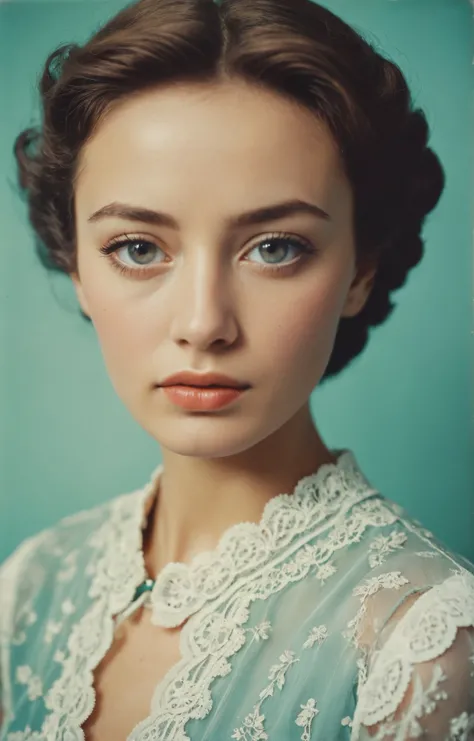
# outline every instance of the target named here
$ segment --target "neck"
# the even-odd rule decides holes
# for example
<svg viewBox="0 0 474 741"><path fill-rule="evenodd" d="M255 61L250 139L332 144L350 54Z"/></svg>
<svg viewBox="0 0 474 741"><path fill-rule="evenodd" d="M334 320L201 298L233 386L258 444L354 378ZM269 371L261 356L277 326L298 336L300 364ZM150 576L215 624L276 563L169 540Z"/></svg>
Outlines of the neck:
<svg viewBox="0 0 474 741"><path fill-rule="evenodd" d="M242 522L259 523L266 503L279 493L291 493L300 479L314 473L324 463L336 463L336 458L324 444L315 428L308 405L282 428L253 447L239 454L217 458L186 457L163 448L163 472L160 478L157 495L150 504L147 529L144 535L144 555L148 574L154 579L167 563L176 561L188 563L200 552L214 549L223 533L234 524Z"/></svg>

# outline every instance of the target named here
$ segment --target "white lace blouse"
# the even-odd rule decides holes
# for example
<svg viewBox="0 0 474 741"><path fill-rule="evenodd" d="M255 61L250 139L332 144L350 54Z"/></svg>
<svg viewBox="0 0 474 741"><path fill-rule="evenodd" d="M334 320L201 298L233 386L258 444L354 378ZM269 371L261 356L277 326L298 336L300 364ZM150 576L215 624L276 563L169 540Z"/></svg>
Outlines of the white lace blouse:
<svg viewBox="0 0 474 741"><path fill-rule="evenodd" d="M339 460L300 480L292 493L278 495L267 503L260 522L235 524L223 534L216 550L198 555L190 565L169 563L160 573L154 587L137 600L150 606L154 625L178 626L190 615L180 635L181 658L156 686L149 712L128 736L128 741L351 741L425 739L432 741L466 741L474 738L474 565L449 550L393 502L372 488L359 468L352 451L332 450ZM81 727L94 709L93 672L110 648L119 619L125 619L138 586L147 578L141 549L146 507L156 488L161 465L145 487L69 518L23 543L0 569L0 652L2 724L0 741L78 741L84 737Z"/></svg>

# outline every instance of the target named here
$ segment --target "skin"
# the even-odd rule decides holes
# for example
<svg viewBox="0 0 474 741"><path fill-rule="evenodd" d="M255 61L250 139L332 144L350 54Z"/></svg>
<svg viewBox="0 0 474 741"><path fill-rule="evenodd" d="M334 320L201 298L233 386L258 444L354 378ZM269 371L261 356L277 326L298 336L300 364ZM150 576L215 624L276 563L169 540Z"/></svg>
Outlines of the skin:
<svg viewBox="0 0 474 741"><path fill-rule="evenodd" d="M240 521L258 522L266 502L278 493L291 492L300 479L335 459L322 440L310 412L309 399L328 365L340 318L357 315L369 296L375 270L357 268L352 226L353 196L335 143L326 127L309 111L275 93L238 80L220 82L163 87L133 96L119 103L100 124L82 151L75 190L78 270L71 276L83 311L92 318L112 385L135 419L160 445L164 467L156 507L152 510L145 542L145 560L152 577L169 561L190 561L198 552L214 548L225 529ZM217 412L187 412L172 404L155 385L172 373L186 369L221 372L253 385L235 403ZM229 229L226 220L244 212L295 198L315 204L329 214L330 220L310 214L295 214L249 226ZM87 221L96 210L116 201L165 212L178 221L179 229L116 217ZM99 252L100 246L125 235L149 241L145 264L126 246L108 258ZM288 241L274 243L272 252L261 245L273 232L283 232ZM147 273L122 275L111 263L114 256L125 265ZM316 253L307 256L299 250L294 237L307 241Z"/></svg>

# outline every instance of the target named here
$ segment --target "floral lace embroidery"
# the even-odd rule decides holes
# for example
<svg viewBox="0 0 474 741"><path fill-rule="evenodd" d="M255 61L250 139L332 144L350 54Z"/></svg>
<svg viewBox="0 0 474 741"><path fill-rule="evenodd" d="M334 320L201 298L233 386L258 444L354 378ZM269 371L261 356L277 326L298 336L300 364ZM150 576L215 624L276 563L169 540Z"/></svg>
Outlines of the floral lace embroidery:
<svg viewBox="0 0 474 741"><path fill-rule="evenodd" d="M247 737L253 740L258 739L267 739L268 737L263 727L264 716L259 714L259 708L256 706L253 710L246 718L243 725L250 728L240 729L235 729L233 738L247 739L246 734L251 732L253 734ZM301 737L301 741L309 741L313 719L320 712L316 707L316 700L310 697L305 704L300 705L301 711L295 720L295 724L304 728ZM326 625L320 625L311 629L307 639L303 644L303 648L312 648L316 642L320 646L328 636L328 631ZM269 621L265 621L254 629L249 629L265 639L269 637L269 630L271 630L271 625ZM269 678L273 683L276 681L278 688L282 689L284 682L284 678L280 685L278 681L280 675L276 676L279 667L281 670L281 663L271 668ZM274 693L266 688L260 695L262 699ZM280 662L284 662L286 656L291 655L291 652L285 652L280 658Z"/></svg>
<svg viewBox="0 0 474 741"><path fill-rule="evenodd" d="M261 739L268 739L268 735L264 730L264 723L265 717L260 711L262 703L269 697L273 696L275 688L282 690L284 686L287 672L290 667L299 661L295 656L293 651L286 650L279 656L279 662L271 667L268 677L270 682L259 694L260 700L254 707L250 714L247 715L244 721L244 725L234 731L231 738L241 741L258 741Z"/></svg>
<svg viewBox="0 0 474 741"><path fill-rule="evenodd" d="M312 722L314 718L319 712L316 708L316 700L313 698L309 698L306 704L299 705L302 709L295 722L299 726L305 727L301 736L301 741L310 741Z"/></svg>
<svg viewBox="0 0 474 741"><path fill-rule="evenodd" d="M16 646L22 645L26 640L27 637L25 629L36 623L37 619L37 614L33 607L33 600L29 600L19 609L17 627L11 640L12 644ZM23 627L19 628L21 624Z"/></svg>
<svg viewBox="0 0 474 741"><path fill-rule="evenodd" d="M351 452L345 452L336 466L330 465L319 469L307 496L294 499L289 495L280 495L268 510L268 519L264 524L265 538L272 537L273 550L267 564L233 584L210 604L206 605L185 624L180 639L182 660L173 666L158 685L153 696L150 715L137 725L129 737L129 741L141 739L158 740L172 729L173 738L185 740L184 726L187 720L206 717L212 706L210 687L211 681L232 671L228 658L236 653L246 642L246 632L241 626L248 620L250 602L263 599L307 575L312 568L322 581L336 572L329 559L336 551L360 540L366 527L393 524L398 518L369 485L357 467ZM114 616L122 611L132 599L136 587L146 577L141 546L144 505L152 490L153 479L143 490L117 498L110 506L108 520L89 540L88 545L98 550L99 557L92 557L86 572L92 579L89 595L96 601L73 628L69 638L66 652L57 652L55 658L62 666L61 675L46 694L45 705L50 712L44 721L39 738L43 740L68 736L71 741L83 739L81 727L92 711L94 704L93 672L112 644L114 636ZM242 551L234 554L241 564L254 556L253 542L261 537L252 526L249 537L241 540ZM324 531L329 531L325 539L321 537ZM309 542L318 538L317 546Z"/></svg>
<svg viewBox="0 0 474 741"><path fill-rule="evenodd" d="M368 677L369 657L370 651L368 646L361 646L360 649L361 656L356 663L358 671L358 678L356 691L358 696L359 696L365 683L366 683Z"/></svg>
<svg viewBox="0 0 474 741"><path fill-rule="evenodd" d="M41 730L41 739L55 738L62 730L71 734L70 739L83 739L83 734L80 727L92 712L95 700L93 685L93 671L113 643L113 615L122 610L132 599L135 586L143 579L145 571L141 549L141 525L143 504L150 491L150 484L141 491L137 492L117 498L111 505L109 520L90 537L89 545L102 551L102 558L92 559L86 572L94 577L89 592L89 596L96 599L91 608L73 628L67 644L68 655L56 651L55 660L63 666L61 676L51 687L45 698L45 707L52 712L46 717ZM63 611L70 612L72 606L66 601L63 605Z"/></svg>
<svg viewBox="0 0 474 741"><path fill-rule="evenodd" d="M367 481L362 478L354 479L355 469L346 453L338 459L337 479L334 475L334 464L323 464L315 474L302 478L297 484L292 494L280 494L267 501L259 523L240 523L233 526L224 533L215 549L196 556L190 565L182 563L169 563L160 572L150 596L152 611L151 623L165 627L176 627L210 601L218 598L239 579L240 583L259 568L263 568L270 560L286 553L292 541L306 533L308 538L313 537L314 530L341 508L341 499L337 484L339 477L345 490L343 507L347 509L363 496L368 497ZM326 563L321 566L318 577L323 582L336 571L333 564Z"/></svg>
<svg viewBox="0 0 474 741"><path fill-rule="evenodd" d="M462 714L455 718L451 719L450 724L450 734L447 741L468 741L472 738L471 733L474 729L474 714L468 714L465 710Z"/></svg>
<svg viewBox="0 0 474 741"><path fill-rule="evenodd" d="M28 699L32 701L42 696L43 691L41 678L33 674L31 667L24 665L22 666L18 666L16 672L16 679L18 683L26 685Z"/></svg>
<svg viewBox="0 0 474 741"><path fill-rule="evenodd" d="M316 577L323 585L327 580L327 579L336 573L337 569L332 562L328 562L321 565L318 569L316 573Z"/></svg>
<svg viewBox="0 0 474 741"><path fill-rule="evenodd" d="M424 691L419 675L415 677L413 695L409 711L401 718L395 720L395 713L391 714L386 722L379 727L375 736L371 737L373 741L380 741L388 737L402 741L407 738L420 738L424 733L423 729L419 723L419 719L433 712L436 707L438 701L447 699L449 695L443 690L438 690L438 683L447 680L440 666L436 664L429 687Z"/></svg>
<svg viewBox="0 0 474 741"><path fill-rule="evenodd" d="M272 628L270 621L263 621L254 627L246 629L246 631L251 633L254 640L259 641L268 639Z"/></svg>
<svg viewBox="0 0 474 741"><path fill-rule="evenodd" d="M419 723L419 719L433 712L439 701L448 699L448 694L443 688L439 689L438 685L447 679L440 665L436 664L434 668L430 683L424 690L420 677L416 674L413 684L413 695L410 706L410 710L402 724L407 726L410 735L416 738L420 737L423 733L423 729Z"/></svg>
<svg viewBox="0 0 474 741"><path fill-rule="evenodd" d="M337 523L325 524L329 532L325 540L321 539L321 529L313 528L311 533L301 533L299 543L290 543L292 560L282 563L282 558L276 558L264 569L254 574L243 583L239 581L233 586L232 594L224 594L222 598L195 615L184 625L180 638L182 659L169 672L155 690L150 716L136 726L128 741L137 741L145 738L149 741L157 741L173 729L174 738L187 741L184 726L189 719L204 718L210 711L212 704L210 685L213 679L227 674L232 670L228 658L236 653L245 643L245 631L240 627L248 620L250 603L257 599L264 600L293 582L303 579L314 566L316 571L335 551L359 540L365 528L372 524L380 526L393 523L396 517L382 500L371 497L372 489L359 492L361 499L355 507L350 501L355 492L349 478L348 482L333 481L333 496L339 500ZM320 536L319 545L309 545L306 541ZM220 636L222 640L210 642L209 636Z"/></svg>
<svg viewBox="0 0 474 741"><path fill-rule="evenodd" d="M379 566L385 561L387 555L403 546L407 539L407 535L400 530L395 529L387 536L382 534L376 537L370 545L369 550L369 564L371 568Z"/></svg>
<svg viewBox="0 0 474 741"><path fill-rule="evenodd" d="M50 620L46 623L44 637L44 642L47 644L52 644L53 640L56 635L60 634L62 627L62 623L52 620Z"/></svg>
<svg viewBox="0 0 474 741"><path fill-rule="evenodd" d="M292 665L297 663L301 660L296 657L294 651L286 650L279 656L279 662L271 667L268 676L270 682L259 694L260 699L249 714L245 718L242 726L235 729L231 738L237 741L259 741L269 739L264 727L265 715L261 713L261 706L267 698L273 696L275 688L281 691L284 686L287 672ZM309 741L312 721L319 711L316 708L316 702L315 698L309 698L306 704L301 705L302 710L295 720L296 725L305 727L300 740ZM316 642L321 645L328 636L328 631L326 625L320 625L312 629L303 645L303 650L313 647Z"/></svg>
<svg viewBox="0 0 474 741"><path fill-rule="evenodd" d="M249 605L253 600L263 599L311 572L323 583L337 571L330 558L337 550L359 540L366 527L392 525L397 519L394 510L386 507L365 484L363 479L355 477L346 458L347 471L338 470L337 480L324 481L318 504L328 513L341 513L341 518L328 524L311 518L299 518L290 506L283 512L282 521L275 531L274 547L258 574L252 573L236 584L216 582L217 590L208 594L208 602L183 627L181 645L182 660L171 669L156 689L150 716L140 723L129 737L129 741L163 739L164 729L177 741L186 741L184 726L189 719L206 717L212 707L210 689L211 681L232 671L228 659L244 645L248 636L252 640L266 640L271 632L270 621L264 621L254 628L242 628L249 616ZM66 651L56 651L54 659L63 666L61 676L48 693L46 704L51 713L45 720L41 733L32 732L30 728L8 735L9 741L41 741L56 738L78 741L84 737L79 727L90 714L94 702L93 671L110 647L114 636L113 616L127 605L145 574L141 548L140 522L143 518L143 504L151 489L118 498L110 510L111 518L91 539L89 545L97 549L100 558L92 559L86 573L93 578L89 595L97 601L74 627ZM308 735L311 731L311 724L318 713L315 698L308 698L295 721ZM385 559L389 552L403 544L393 539L393 532L373 550L372 557ZM385 586L379 581L368 580L360 590L362 608L368 595ZM323 625L312 630L303 647L308 648L326 638ZM280 550L278 533L288 535L288 529L292 534ZM309 541L321 536L324 528L328 530L327 537L315 546ZM401 572L392 572L390 588L398 588L396 575ZM66 616L73 606L65 601L61 612ZM361 662L359 669L362 679L366 674L366 664ZM341 721L342 725L353 725L349 716ZM316 502L305 502L307 507L318 507ZM65 571L76 566L72 558Z"/></svg>
<svg viewBox="0 0 474 741"><path fill-rule="evenodd" d="M401 619L383 647L377 654L369 677L360 695L353 727L357 732L361 724L370 726L395 713L409 685L415 664L431 660L443 654L454 641L458 628L474 625L474 577L461 568L439 585L432 587L421 595ZM445 678L438 668L434 675L434 684L428 688L427 695L423 696L421 685L414 681L414 697L411 714L407 714L407 722L414 723L421 712L420 708L430 707L435 698L442 699L445 695L437 693L437 684Z"/></svg>
<svg viewBox="0 0 474 741"><path fill-rule="evenodd" d="M303 645L303 648L309 648L313 647L316 642L320 645L324 642L328 636L327 626L321 625L312 629L307 639Z"/></svg>
<svg viewBox="0 0 474 741"><path fill-rule="evenodd" d="M366 599L371 596L381 589L398 589L410 581L402 575L400 571L384 573L374 577L369 578L363 583L355 588L352 592L353 596L361 596L361 606L353 619L351 619L347 625L347 630L341 634L354 645L358 647L359 645L362 621L367 611Z"/></svg>

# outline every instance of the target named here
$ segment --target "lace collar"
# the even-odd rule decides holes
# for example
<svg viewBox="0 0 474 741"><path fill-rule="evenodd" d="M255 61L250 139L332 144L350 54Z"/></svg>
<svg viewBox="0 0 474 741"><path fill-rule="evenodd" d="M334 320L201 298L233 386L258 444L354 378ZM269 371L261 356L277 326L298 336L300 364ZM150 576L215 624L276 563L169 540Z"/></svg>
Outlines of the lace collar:
<svg viewBox="0 0 474 741"><path fill-rule="evenodd" d="M151 623L167 628L178 627L207 603L221 596L236 580L249 575L251 571L263 568L287 549L293 539L301 539L302 533L335 511L334 504L345 510L347 504L376 493L358 467L354 454L349 449L334 449L330 451L336 458L336 462L323 464L314 473L299 480L291 494L285 493L276 495L266 503L259 523L241 522L229 527L222 535L215 549L198 554L190 563L170 562L159 573L152 589L143 595L142 604L147 600L152 610ZM134 590L147 578L142 551L143 531L163 470L162 463L153 472L148 483L140 492L140 512L141 526L139 538L140 570L141 578L134 583ZM131 595L125 608L130 607Z"/></svg>
<svg viewBox="0 0 474 741"><path fill-rule="evenodd" d="M181 660L171 668L155 689L149 716L139 723L128 737L129 741L164 737L190 741L183 728L189 719L205 717L212 706L211 681L232 671L229 659L245 642L244 625L253 601L266 598L301 580L317 565L321 579L335 573L329 561L330 555L359 539L369 523L386 524L395 521L396 516L383 505L379 492L373 489L360 470L350 450L332 450L337 462L320 465L315 473L300 480L291 494L278 494L266 503L259 523L239 523L226 529L215 550L197 555L190 564L169 563L162 569L151 592L153 623L170 627L184 624L180 637ZM87 539L88 564L85 569L89 582L88 596L91 603L82 616L72 615L66 650L56 650L54 659L62 665L59 676L45 693L45 704L48 711L38 741L56 738L81 739L81 725L91 714L96 700L92 673L112 645L117 619L130 605L136 590L146 577L142 546L147 507L158 489L157 484L163 469L160 464L143 488L117 498L107 505L102 523ZM62 641L67 633L65 626L57 638ZM212 653L212 672L207 662Z"/></svg>

